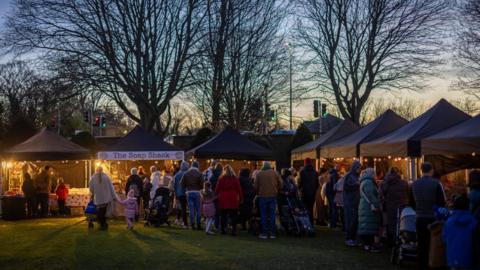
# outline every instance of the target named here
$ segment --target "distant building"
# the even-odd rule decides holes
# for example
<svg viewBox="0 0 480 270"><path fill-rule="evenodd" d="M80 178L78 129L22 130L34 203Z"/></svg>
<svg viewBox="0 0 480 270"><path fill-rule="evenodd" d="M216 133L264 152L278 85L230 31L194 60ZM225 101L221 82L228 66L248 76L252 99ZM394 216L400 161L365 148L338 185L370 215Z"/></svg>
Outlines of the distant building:
<svg viewBox="0 0 480 270"><path fill-rule="evenodd" d="M330 114L329 114L324 118L322 117L315 120L308 121L304 121L303 123L310 131L314 136L314 138L318 138L321 135L327 132L334 127L339 124L342 120L342 119L337 117Z"/></svg>

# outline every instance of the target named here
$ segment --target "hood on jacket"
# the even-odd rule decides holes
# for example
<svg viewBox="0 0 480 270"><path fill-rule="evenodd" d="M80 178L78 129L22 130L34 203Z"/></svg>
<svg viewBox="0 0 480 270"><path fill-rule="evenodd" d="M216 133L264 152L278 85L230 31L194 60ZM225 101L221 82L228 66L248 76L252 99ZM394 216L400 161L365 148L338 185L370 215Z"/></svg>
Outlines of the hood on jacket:
<svg viewBox="0 0 480 270"><path fill-rule="evenodd" d="M132 189L131 188L128 192L127 197L130 199L136 199L135 196L135 191Z"/></svg>
<svg viewBox="0 0 480 270"><path fill-rule="evenodd" d="M356 160L354 160L352 164L349 172L352 173L356 173L356 172L360 167L361 169L361 165L360 161Z"/></svg>
<svg viewBox="0 0 480 270"><path fill-rule="evenodd" d="M188 170L189 168L189 163L185 161L182 161L180 166L180 170L184 172Z"/></svg>
<svg viewBox="0 0 480 270"><path fill-rule="evenodd" d="M472 222L476 222L476 220L469 210L453 210L451 215L450 217L454 222L456 225L461 226L467 226L472 224Z"/></svg>
<svg viewBox="0 0 480 270"><path fill-rule="evenodd" d="M384 181L386 183L390 183L397 182L402 180L399 174L398 174L394 172L391 172L389 173L385 176Z"/></svg>
<svg viewBox="0 0 480 270"><path fill-rule="evenodd" d="M373 180L371 181L375 180L375 170L372 168L368 168L364 170L361 174L360 181L362 181L368 179Z"/></svg>

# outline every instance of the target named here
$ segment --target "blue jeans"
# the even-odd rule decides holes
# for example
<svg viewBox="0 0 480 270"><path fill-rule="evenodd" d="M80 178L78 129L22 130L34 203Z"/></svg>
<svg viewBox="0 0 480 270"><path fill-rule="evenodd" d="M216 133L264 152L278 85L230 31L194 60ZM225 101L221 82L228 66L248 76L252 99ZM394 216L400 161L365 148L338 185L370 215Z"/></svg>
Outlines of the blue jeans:
<svg viewBox="0 0 480 270"><path fill-rule="evenodd" d="M267 233L273 234L276 232L275 211L277 202L275 197L259 197L258 200L260 210L261 220L261 226L262 226L261 230L262 234L269 234Z"/></svg>
<svg viewBox="0 0 480 270"><path fill-rule="evenodd" d="M200 199L200 192L187 192L187 197L189 213L190 221L191 226L194 227L195 225L195 220L196 218L196 223L199 228L201 224L201 220Z"/></svg>

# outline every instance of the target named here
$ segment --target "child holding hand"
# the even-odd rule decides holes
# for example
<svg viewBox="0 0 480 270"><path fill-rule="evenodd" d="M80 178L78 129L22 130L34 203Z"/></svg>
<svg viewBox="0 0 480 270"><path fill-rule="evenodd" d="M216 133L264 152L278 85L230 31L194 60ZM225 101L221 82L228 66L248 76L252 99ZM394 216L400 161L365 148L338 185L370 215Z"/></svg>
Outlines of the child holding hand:
<svg viewBox="0 0 480 270"><path fill-rule="evenodd" d="M214 202L215 198L215 195L211 187L211 183L207 181L204 185L204 188L201 194L202 198L202 208L204 216L206 220L206 224L205 231L207 235L213 235L216 234L212 231L210 229L215 219L215 215L216 211Z"/></svg>
<svg viewBox="0 0 480 270"><path fill-rule="evenodd" d="M127 225L127 229L132 230L133 230L133 225L135 217L137 216L139 212L137 199L135 196L135 191L132 189L130 189L125 200L119 200L120 204L124 205L125 209L125 218Z"/></svg>

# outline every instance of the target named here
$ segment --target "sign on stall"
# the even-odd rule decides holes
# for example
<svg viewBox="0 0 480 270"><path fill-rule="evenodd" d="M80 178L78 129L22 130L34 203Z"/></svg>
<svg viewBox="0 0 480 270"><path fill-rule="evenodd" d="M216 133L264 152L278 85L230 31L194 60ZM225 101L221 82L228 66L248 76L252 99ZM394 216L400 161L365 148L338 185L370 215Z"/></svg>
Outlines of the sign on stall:
<svg viewBox="0 0 480 270"><path fill-rule="evenodd" d="M98 152L97 158L101 160L184 160L184 152L182 151L130 151L128 152Z"/></svg>

